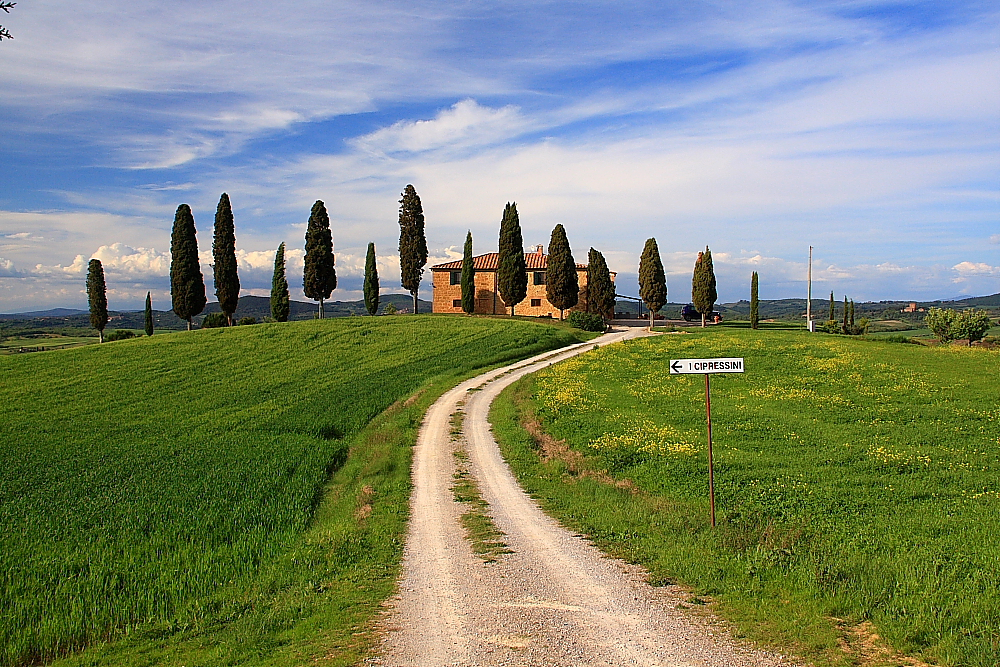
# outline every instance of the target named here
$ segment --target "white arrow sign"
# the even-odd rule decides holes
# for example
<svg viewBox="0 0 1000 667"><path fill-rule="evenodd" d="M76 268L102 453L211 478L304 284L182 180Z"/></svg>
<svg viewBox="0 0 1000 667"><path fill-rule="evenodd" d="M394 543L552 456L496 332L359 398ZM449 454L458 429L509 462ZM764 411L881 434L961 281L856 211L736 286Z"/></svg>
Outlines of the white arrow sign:
<svg viewBox="0 0 1000 667"><path fill-rule="evenodd" d="M744 358L715 358L713 359L685 359L671 360L669 366L670 374L698 374L721 373L744 373Z"/></svg>

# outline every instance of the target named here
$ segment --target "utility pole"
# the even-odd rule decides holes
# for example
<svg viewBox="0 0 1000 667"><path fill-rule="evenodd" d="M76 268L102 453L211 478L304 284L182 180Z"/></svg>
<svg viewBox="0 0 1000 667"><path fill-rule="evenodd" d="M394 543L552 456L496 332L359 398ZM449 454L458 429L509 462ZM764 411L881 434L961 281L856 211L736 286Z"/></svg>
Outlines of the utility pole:
<svg viewBox="0 0 1000 667"><path fill-rule="evenodd" d="M812 255L813 247L809 245L809 256L807 282L807 330L811 332L814 331L814 327L811 315L811 293L812 271Z"/></svg>

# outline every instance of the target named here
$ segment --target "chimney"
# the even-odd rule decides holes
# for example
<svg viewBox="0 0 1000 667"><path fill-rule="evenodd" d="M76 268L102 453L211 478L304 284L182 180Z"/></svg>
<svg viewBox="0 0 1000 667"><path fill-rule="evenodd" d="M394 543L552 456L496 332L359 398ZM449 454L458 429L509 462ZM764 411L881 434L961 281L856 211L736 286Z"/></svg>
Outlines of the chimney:
<svg viewBox="0 0 1000 667"><path fill-rule="evenodd" d="M537 245L536 250L536 254L540 256L545 254L544 253L544 246L542 245Z"/></svg>

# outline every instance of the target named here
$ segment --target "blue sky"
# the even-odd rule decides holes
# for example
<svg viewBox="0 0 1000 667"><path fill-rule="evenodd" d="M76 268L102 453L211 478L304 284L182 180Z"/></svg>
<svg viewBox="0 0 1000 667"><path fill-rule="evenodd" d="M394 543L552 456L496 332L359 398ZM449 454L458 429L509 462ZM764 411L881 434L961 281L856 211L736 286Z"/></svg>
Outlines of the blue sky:
<svg viewBox="0 0 1000 667"><path fill-rule="evenodd" d="M808 245L814 246L814 295L833 292L860 300L942 298L1000 292L1000 11L994 2L453 2L188 2L23 0L1 21L15 37L0 43L0 166L0 313L85 304L85 265L92 256L105 263L111 308L140 308L148 289L157 308L168 308L169 233L177 204L191 204L211 294L210 246L215 205L224 190L233 199L243 294L268 294L275 246L288 243L290 281L299 299L303 235L312 201L323 199L330 210L340 284L333 299L359 298L365 247L376 242L384 291L398 291L397 202L404 185L413 182L424 203L431 264L457 257L467 229L473 231L476 253L494 251L504 203L517 201L526 245L546 244L554 224L563 223L578 258L598 247L619 274L621 293L635 293L636 264L646 237L658 239L673 301L688 301L694 257L707 244L713 249L722 301L748 297L750 271L760 272L762 298L803 296Z"/></svg>

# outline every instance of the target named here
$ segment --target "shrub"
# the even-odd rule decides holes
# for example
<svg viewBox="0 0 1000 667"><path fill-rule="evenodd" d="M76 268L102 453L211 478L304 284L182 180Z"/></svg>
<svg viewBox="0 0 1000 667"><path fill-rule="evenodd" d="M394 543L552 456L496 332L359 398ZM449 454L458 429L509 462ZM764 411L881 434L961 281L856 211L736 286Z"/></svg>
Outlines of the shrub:
<svg viewBox="0 0 1000 667"><path fill-rule="evenodd" d="M605 325L604 320L600 315L592 313L588 313L581 311L572 311L569 316L568 321L571 326L581 329L585 331L602 332L605 330Z"/></svg>
<svg viewBox="0 0 1000 667"><path fill-rule="evenodd" d="M925 317L926 324L940 341L945 342L953 339L952 324L957 313L952 309L944 309L931 307Z"/></svg>
<svg viewBox="0 0 1000 667"><path fill-rule="evenodd" d="M974 342L982 339L993 323L985 311L972 309L963 311L957 313L952 323L951 330L952 335L955 340L968 340L970 345Z"/></svg>
<svg viewBox="0 0 1000 667"><path fill-rule="evenodd" d="M105 341L112 341L129 339L136 337L136 333L132 330L120 329L116 329L115 331L105 337Z"/></svg>
<svg viewBox="0 0 1000 667"><path fill-rule="evenodd" d="M240 325L252 325L257 324L257 318L250 316L240 318L237 324Z"/></svg>
<svg viewBox="0 0 1000 667"><path fill-rule="evenodd" d="M228 326L228 320L225 314L221 312L212 312L205 316L201 324L201 328L218 328Z"/></svg>

